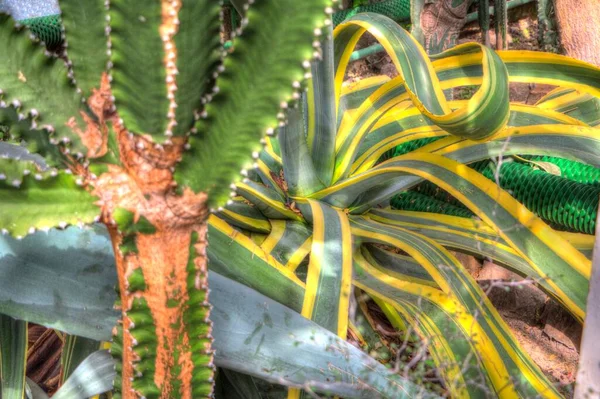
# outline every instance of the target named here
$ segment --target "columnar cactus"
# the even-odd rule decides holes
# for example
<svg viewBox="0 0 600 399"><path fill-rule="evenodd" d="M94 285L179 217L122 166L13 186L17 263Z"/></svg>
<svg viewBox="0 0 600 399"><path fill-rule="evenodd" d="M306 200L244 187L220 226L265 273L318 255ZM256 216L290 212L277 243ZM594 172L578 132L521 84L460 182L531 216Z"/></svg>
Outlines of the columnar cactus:
<svg viewBox="0 0 600 399"><path fill-rule="evenodd" d="M214 370L207 278L207 219L211 212L226 204L231 190L261 149L260 138L284 123L282 109L295 102L310 70L310 59L319 56L318 37L330 18L333 0L279 1L250 0L241 6L245 14L231 49L223 50L220 2L209 0L156 0L132 3L121 0L61 0L64 48L53 54L24 29L3 15L1 22L0 101L3 117L13 121L8 141L25 141L44 157L43 165L22 159L0 159L3 180L1 228L16 236L70 224L100 222L108 225L116 257L122 318L115 330L114 354L123 358L118 367L123 378L115 386L123 397L197 398L211 396ZM18 201L18 207L5 206L10 201Z"/></svg>

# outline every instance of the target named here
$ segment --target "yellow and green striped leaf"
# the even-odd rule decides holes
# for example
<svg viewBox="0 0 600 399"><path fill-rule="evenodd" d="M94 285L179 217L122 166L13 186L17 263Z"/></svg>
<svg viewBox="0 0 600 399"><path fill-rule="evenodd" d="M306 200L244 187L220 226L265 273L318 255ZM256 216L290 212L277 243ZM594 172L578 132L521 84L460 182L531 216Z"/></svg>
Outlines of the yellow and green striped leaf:
<svg viewBox="0 0 600 399"><path fill-rule="evenodd" d="M460 304L461 309L456 311L473 317L473 331L479 329L489 340L485 348L481 348L484 363L495 358L502 363L495 363L493 369L489 363L485 365L496 391L506 390L524 397L536 396L542 393L547 396L560 397L553 385L523 350L489 300L483 291L458 260L434 241L416 233L398 227L388 226L362 218L353 218L352 223L353 235L360 241L391 245L403 250L416 259L427 271L435 281L443 293Z"/></svg>
<svg viewBox="0 0 600 399"><path fill-rule="evenodd" d="M426 153L416 153L398 157L384 163L372 172L391 175L398 174L411 174L429 180L454 196L491 227L543 278L547 278L559 300L575 317L582 320L584 315L588 283L591 265L589 260L562 237L494 183L466 166L440 156Z"/></svg>
<svg viewBox="0 0 600 399"><path fill-rule="evenodd" d="M303 112L300 106L288 110L286 115L288 120L287 124L279 129L279 140L281 152L282 164L286 166L283 169L286 183L290 194L295 195L304 196L324 188L323 182L320 180L318 170L312 156L306 139L305 132ZM302 101L306 101L305 96L302 96ZM327 165L319 165L324 169ZM309 123L312 122L309 113ZM318 134L325 134L321 130Z"/></svg>
<svg viewBox="0 0 600 399"><path fill-rule="evenodd" d="M299 311L303 302L305 284L291 271L258 245L253 242L251 238L236 230L221 219L212 215L209 220L209 265L210 269L250 287L267 296L290 307Z"/></svg>
<svg viewBox="0 0 600 399"><path fill-rule="evenodd" d="M508 51L497 51L498 55L506 67L510 82L525 83L539 83L557 86L564 88L573 88L597 97L600 96L600 69L588 63L565 56L556 54L522 50L510 50ZM458 86L471 85L478 85L482 83L483 70L481 61L476 54L458 54L451 50L431 57L433 61L432 65L438 75L442 89Z"/></svg>
<svg viewBox="0 0 600 399"><path fill-rule="evenodd" d="M271 226L271 231L261 244L261 248L269 253L279 262L293 272L307 256L310 253L312 245L312 229L304 223L286 220L270 220Z"/></svg>
<svg viewBox="0 0 600 399"><path fill-rule="evenodd" d="M302 216L297 214L286 204L285 199L276 191L260 184L252 181L248 179L244 179L244 181L237 184L236 189L239 195L240 195L252 203L253 203L260 212L268 218L279 219L302 220Z"/></svg>
<svg viewBox="0 0 600 399"><path fill-rule="evenodd" d="M241 197L235 197L227 205L227 206L217 212L217 216L222 219L235 226L251 232L262 233L267 233L270 231L271 227L267 218L254 206L249 204Z"/></svg>
<svg viewBox="0 0 600 399"><path fill-rule="evenodd" d="M320 60L313 61L311 65L311 73L312 77L309 81L306 98L307 104L307 141L317 176L323 184L327 185L331 183L334 168L336 131L335 99L333 95L334 85L333 38L332 29L329 25L321 41L321 50L322 56Z"/></svg>
<svg viewBox="0 0 600 399"><path fill-rule="evenodd" d="M336 51L336 98L340 98L341 86L351 54L358 40L365 32L369 32L381 43L397 69L407 93L422 114L450 133L462 137L477 139L487 139L497 133L504 125L508 117L508 78L505 66L497 55L487 47L472 43L465 44L443 53L447 58L451 53L476 58L482 67L483 75L481 86L469 102L467 107L452 111L448 105L438 78L429 58L417 41L392 20L376 14L363 13L357 15L341 24L335 29L336 44L341 49Z"/></svg>
<svg viewBox="0 0 600 399"><path fill-rule="evenodd" d="M302 315L312 320L343 338L346 336L348 325L348 311L352 271L352 240L348 218L342 211L336 210L325 204L313 200L309 201L311 213L310 217L313 225L311 253L306 284L306 290L302 310Z"/></svg>

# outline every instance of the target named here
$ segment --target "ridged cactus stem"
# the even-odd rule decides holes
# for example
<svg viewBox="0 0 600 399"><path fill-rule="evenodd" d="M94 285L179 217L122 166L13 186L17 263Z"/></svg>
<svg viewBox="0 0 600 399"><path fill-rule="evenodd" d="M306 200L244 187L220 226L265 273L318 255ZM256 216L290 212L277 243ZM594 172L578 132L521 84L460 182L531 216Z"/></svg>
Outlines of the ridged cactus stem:
<svg viewBox="0 0 600 399"><path fill-rule="evenodd" d="M206 244L206 224L197 227L178 229L159 229L150 234L141 232L131 235L112 229L113 243L115 250L121 301L122 357L121 392L122 398L202 398L211 396L214 369L211 348L211 324L208 318L210 306L208 302Z"/></svg>
<svg viewBox="0 0 600 399"><path fill-rule="evenodd" d="M108 226L116 259L122 317L120 324L115 330L114 356L122 358L118 362L120 378L115 384L116 397L129 398L206 398L212 396L214 371L212 345L212 325L209 320L210 306L208 302L206 240L208 209L207 195L186 189L179 194L174 191L173 168L183 152L184 139L173 139L173 143L157 146L148 138L131 134L121 125L116 115L111 115L120 163L97 171L98 176L88 175L86 182L92 187L102 209L102 221Z"/></svg>

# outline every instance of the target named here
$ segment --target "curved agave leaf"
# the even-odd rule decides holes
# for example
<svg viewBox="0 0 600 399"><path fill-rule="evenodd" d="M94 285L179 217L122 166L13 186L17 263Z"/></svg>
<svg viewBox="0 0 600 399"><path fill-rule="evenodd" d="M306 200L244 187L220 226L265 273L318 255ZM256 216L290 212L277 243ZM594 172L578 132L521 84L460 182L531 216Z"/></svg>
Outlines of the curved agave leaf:
<svg viewBox="0 0 600 399"><path fill-rule="evenodd" d="M357 153L357 157L352 166L351 173L354 174L363 172L373 167L383 154L401 144L418 139L444 137L447 133L422 117L417 108L413 107L406 110L398 109L383 117L372 129L359 148ZM575 126L585 126L582 122L558 112L554 111L541 109L537 107L510 103L510 114L506 129L495 137L502 138L509 136L534 132L540 133L546 131L553 132L564 131L566 126L538 126L542 125L573 125L573 132ZM483 143L452 137L444 142L468 143L473 147L484 147L489 143L493 148L495 140ZM513 152L521 150L526 153L532 150L524 146L519 146L518 142L513 146L509 146L509 151ZM452 101L448 104L455 110L462 101ZM576 153L568 148L561 149L557 146L562 153ZM581 149L585 149L585 143L580 143L576 141L575 145L579 144ZM503 141L497 141L503 145ZM542 152L541 148L536 150Z"/></svg>
<svg viewBox="0 0 600 399"><path fill-rule="evenodd" d="M554 289L561 303L581 320L585 312L586 292L590 270L590 261L563 238L503 190L471 169L441 156L424 153L404 155L385 162L380 167L381 171L386 170L392 173L408 173L428 179L448 192L468 207L487 224L493 227L503 239L544 278L549 278L548 282Z"/></svg>
<svg viewBox="0 0 600 399"><path fill-rule="evenodd" d="M436 318L440 324L440 329L433 330L429 336L443 337L445 336L453 338L451 344L442 345L439 350L443 349L439 363L445 367L449 367L448 370L451 370L452 367L447 365L455 364L454 365L459 368L456 370L464 370L468 379L471 381L479 381L481 374L481 366L476 356L473 358L473 350L467 342L469 342L468 335L472 333L471 326L471 322L465 322L464 326L464 330L460 330L460 322L458 327L454 327L454 330L448 330L449 326L447 321L445 322L439 321L440 319ZM465 363L456 361L456 355L454 351L460 351L457 353L462 353L463 359L471 365L465 369ZM424 320L424 317L420 313L418 308L413 309L413 314L411 320L416 322L416 317L419 317L419 320ZM456 374L449 376L447 380L450 385L459 381L455 378ZM280 287L289 287L292 281L288 279L288 280L282 280ZM482 386L475 384L469 387L475 391ZM448 331L453 331L459 328L457 335L448 334ZM271 267L271 273L278 274L275 268ZM429 315L439 314L432 311L427 311L428 316ZM467 334L467 337L457 338L461 334ZM255 286L262 286L261 282L256 282ZM448 362L454 358L454 363ZM243 262L240 262L239 266L243 266ZM414 297L416 302L419 297ZM386 278L390 278L390 276L386 274ZM444 330L445 334L439 332ZM232 268L234 268L235 264L232 264ZM389 301L389 297L384 299ZM492 366L488 365L489 367L494 368ZM359 278L357 275L355 278ZM359 282L356 284L360 284L360 280ZM484 388L484 392L487 392ZM450 347L453 349L448 349Z"/></svg>
<svg viewBox="0 0 600 399"><path fill-rule="evenodd" d="M279 262L293 272L310 252L312 245L312 231L309 226L299 222L283 220L270 220L271 226L271 231L264 241L260 244L261 248L269 253Z"/></svg>
<svg viewBox="0 0 600 399"><path fill-rule="evenodd" d="M336 160L336 165L333 178L334 182L346 177L350 171L350 166L356 151L361 142L372 127L381 118L389 111L403 102L405 98L401 95L405 93L404 83L404 79L400 76L384 84L371 95L352 116L349 123L341 126L338 135L336 146L337 153ZM347 130L343 128L347 126Z"/></svg>
<svg viewBox="0 0 600 399"><path fill-rule="evenodd" d="M352 262L352 240L348 218L342 211L334 209L325 204L314 201L309 201L313 230L311 253L302 310L302 315L345 339L348 327L348 312L351 284Z"/></svg>
<svg viewBox="0 0 600 399"><path fill-rule="evenodd" d="M435 214L435 220L429 219L434 214L373 209L367 215L372 219L383 224L398 226L424 235L444 246L458 251L482 255L491 259L500 264L508 267L519 274L533 278L552 293L552 287L547 284L529 264L486 224L480 221L444 215Z"/></svg>
<svg viewBox="0 0 600 399"><path fill-rule="evenodd" d="M468 246L460 246L460 241L463 237L468 238L469 236L482 243L475 246L483 245L487 241L499 246L498 250L503 246L507 247L506 241L486 224L477 219L423 212L404 211L385 209L372 209L366 216L385 224L396 224L408 229L413 229L427 236L435 234L434 230L443 233L432 237L443 245L458 250L462 249L467 250ZM594 236L585 234L558 231L557 233L588 258L594 244ZM453 237L443 234L445 232L451 233Z"/></svg>
<svg viewBox="0 0 600 399"><path fill-rule="evenodd" d="M460 161L466 160L470 162L497 156L507 156L516 154L539 155L550 155L582 162L600 168L600 161L597 155L600 148L600 139L596 128L567 125L537 125L524 127L506 129L498 136L498 140L482 143L478 143L467 141L458 141L451 139L444 139L421 148L420 151L436 153Z"/></svg>
<svg viewBox="0 0 600 399"><path fill-rule="evenodd" d="M116 283L116 274L110 241L103 229L96 227L86 230L71 227L63 231L51 230L47 233L39 232L19 240L0 235L0 313L27 320L53 328L97 340L110 340L112 329L116 322L118 314L113 308L116 298L114 287Z"/></svg>
<svg viewBox="0 0 600 399"><path fill-rule="evenodd" d="M403 84L412 101L426 117L447 131L460 137L483 139L491 137L503 127L508 117L508 78L506 70L500 58L488 48L474 43L469 43L456 47L442 54L466 54L480 61L483 66L483 80L481 86L469 102L469 106L452 112L448 105L436 74L427 55L417 41L392 20L376 14L361 13L339 25L335 30L336 44L342 49L337 52L336 61L337 66L336 77L336 98L339 98L341 85L350 56L359 38L366 32L370 32L383 45L399 73Z"/></svg>
<svg viewBox="0 0 600 399"><path fill-rule="evenodd" d="M302 317L290 309L259 294L247 287L213 273L210 277L211 297L215 307L212 313L215 330L220 332L215 336L216 361L220 366L264 379L271 382L299 387L304 386L318 392L350 398L368 398L377 395L382 398L431 397L428 393L408 381L389 373L385 367L356 348L314 323ZM255 351L246 350L250 345Z"/></svg>
<svg viewBox="0 0 600 399"><path fill-rule="evenodd" d="M522 349L483 291L458 260L434 241L418 234L395 226L388 226L361 218L352 218L352 231L357 240L391 245L405 251L419 262L424 267L444 293L450 298L460 303L463 308L456 311L458 317L462 317L463 313L474 316L473 323L477 323L478 327L473 327L473 332L482 333L489 339L488 343L498 354L493 355L486 351L492 348L481 348L490 360L496 355L501 362L484 363L497 392L501 390L513 391L520 396L527 397L542 394L549 396L560 396L554 387L537 366ZM514 376L513 386L508 385L507 375ZM497 371L499 375L494 376Z"/></svg>
<svg viewBox="0 0 600 399"><path fill-rule="evenodd" d="M565 114L591 126L598 126L600 123L600 110L598 106L600 103L600 99L587 93L584 93L577 90L561 88L558 89L539 100L535 105L542 109L549 109Z"/></svg>
<svg viewBox="0 0 600 399"><path fill-rule="evenodd" d="M420 153L434 152L462 163L469 163L499 155L507 156L515 154L540 155L550 155L588 163L595 166L599 164L597 155L599 139L596 129L589 127L551 124L553 125L538 125L506 129L497 135L498 139L483 143L451 137L440 139L419 149ZM407 189L421 182L423 178L401 174L380 174L381 165L365 172L356 174L311 196L315 198L343 208L351 208L353 213L362 213L388 199L399 191ZM419 137L432 137L443 134L433 127L430 131L428 127L415 130L416 133L424 135ZM402 140L403 132L396 137Z"/></svg>
<svg viewBox="0 0 600 399"><path fill-rule="evenodd" d="M324 188L324 186L318 175L318 170L309 149L309 145L304 133L304 122L301 107L296 107L288 110L287 114L288 122L286 126L280 128L278 137L280 144L282 161L284 174L290 195L304 196ZM321 165L323 173L329 165ZM310 112L309 114L309 123L311 123ZM333 148L331 148L332 152L331 157L333 157ZM331 174L334 168L330 168ZM321 157L327 158L325 154ZM306 101L303 95L303 101ZM321 135L325 133L320 132Z"/></svg>
<svg viewBox="0 0 600 399"><path fill-rule="evenodd" d="M387 75L377 75L379 76L368 77L355 82L345 82L342 84L339 102L337 105L337 127L341 126L342 120L346 112L356 109L375 91L380 88L383 84L387 83L390 79Z"/></svg>
<svg viewBox="0 0 600 399"><path fill-rule="evenodd" d="M250 205L241 197L236 197L223 209L216 213L218 217L226 221L234 226L242 228L247 231L262 233L268 233L271 229L269 222L265 216L254 206Z"/></svg>
<svg viewBox="0 0 600 399"><path fill-rule="evenodd" d="M427 271L417 262L413 258L395 253L370 244L365 244L362 249L362 256L373 266L377 269L398 279L409 282L414 282L418 284L439 288Z"/></svg>
<svg viewBox="0 0 600 399"><path fill-rule="evenodd" d="M334 88L333 32L330 26L326 31L321 41L322 59L311 63L311 71L312 77L309 81L307 93L308 129L306 139L318 177L323 184L327 185L331 184L335 160L336 120L335 112L336 108L335 99L332 95Z"/></svg>
<svg viewBox="0 0 600 399"><path fill-rule="evenodd" d="M286 200L277 191L246 179L244 181L236 185L236 189L239 194L253 204L262 214L268 218L277 219L288 219L301 221L302 217L291 210L286 204Z"/></svg>
<svg viewBox="0 0 600 399"><path fill-rule="evenodd" d="M479 328L478 323L467 317L468 326L461 318L461 314L457 314L455 303L438 290L412 283L403 282L378 271L369 264L359 252L354 257L354 284L370 295L391 306L405 318L420 336L428 340L428 348L433 358L439 366L439 370L451 393L458 397L484 397L495 390L491 379L488 373L497 373L502 370L492 367L487 371L482 357L483 350L487 350L486 355L495 355L493 344L486 345L486 335L477 330L479 336L485 338L476 341L468 338Z"/></svg>
<svg viewBox="0 0 600 399"><path fill-rule="evenodd" d="M208 252L210 269L220 274L244 284L277 301L299 312L302 307L305 286L292 271L276 261L274 257L253 242L251 238L234 229L222 220L212 216L209 220L209 247Z"/></svg>
<svg viewBox="0 0 600 399"><path fill-rule="evenodd" d="M600 97L600 69L588 63L565 56L556 54L522 50L511 50L507 51L498 51L497 54L505 65L508 72L509 82L519 82L528 83L532 82L552 85L564 88L573 88L592 95L596 97ZM442 89L458 86L471 85L478 85L482 83L482 64L480 59L477 55L468 53L460 54L453 49L431 57L433 61L432 65L438 75Z"/></svg>

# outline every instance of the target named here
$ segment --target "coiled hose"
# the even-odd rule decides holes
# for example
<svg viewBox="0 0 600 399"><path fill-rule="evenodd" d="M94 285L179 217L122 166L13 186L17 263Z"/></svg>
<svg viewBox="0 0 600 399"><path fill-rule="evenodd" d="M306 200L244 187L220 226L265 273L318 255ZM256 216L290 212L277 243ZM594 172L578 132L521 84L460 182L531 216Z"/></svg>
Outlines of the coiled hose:
<svg viewBox="0 0 600 399"><path fill-rule="evenodd" d="M464 217L470 217L474 214L464 207L459 207L423 194L415 191L407 191L394 196L390 202L392 207L392 208L413 211L436 213Z"/></svg>
<svg viewBox="0 0 600 399"><path fill-rule="evenodd" d="M598 206L600 198L600 186L580 183L561 176L554 175L541 170L534 169L529 165L517 162L503 163L500 169L498 178L501 187L506 190L521 203L544 220L566 228L573 231L589 234L594 234ZM480 172L486 177L492 180L494 179L494 168L491 163Z"/></svg>
<svg viewBox="0 0 600 399"><path fill-rule="evenodd" d="M527 157L533 161L552 162L561 168L561 176L534 169L531 164L518 162L506 162L501 165L498 175L500 187L510 192L512 196L533 212L555 228L594 235L598 206L600 199L600 170L591 166L560 158L539 156ZM447 203L453 208L437 207L438 213L454 214L454 208L466 208L462 203L440 188L429 182L423 182L413 190L423 196ZM491 180L495 181L495 164L487 160L474 163L469 166ZM422 143L416 143L418 139L397 147L397 156L406 153L426 144L428 139L420 139ZM390 201L393 208L408 210L405 200L394 198Z"/></svg>
<svg viewBox="0 0 600 399"><path fill-rule="evenodd" d="M536 162L542 162L551 163L557 166L560 170L563 177L581 183L596 185L600 185L600 169L594 167L590 165L584 164L566 159L548 156L526 156L523 158Z"/></svg>
<svg viewBox="0 0 600 399"><path fill-rule="evenodd" d="M334 25L338 25L348 18L349 18L361 12L371 12L380 14L388 17L396 21L403 21L410 20L410 0L390 0L366 5L340 11L333 14L333 21Z"/></svg>
<svg viewBox="0 0 600 399"><path fill-rule="evenodd" d="M19 23L28 27L41 41L45 42L48 48L56 48L62 41L62 32L60 15L49 15L42 17L20 20Z"/></svg>

